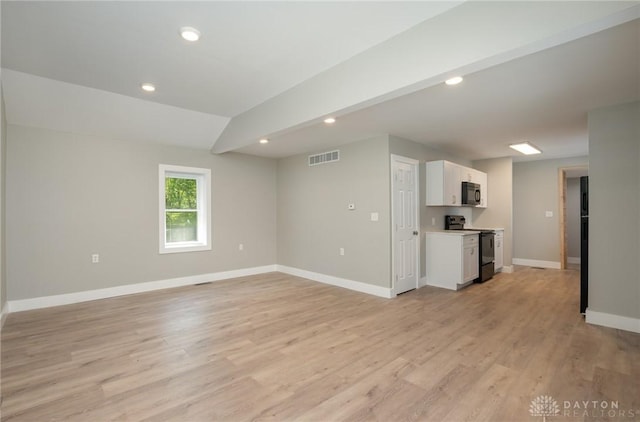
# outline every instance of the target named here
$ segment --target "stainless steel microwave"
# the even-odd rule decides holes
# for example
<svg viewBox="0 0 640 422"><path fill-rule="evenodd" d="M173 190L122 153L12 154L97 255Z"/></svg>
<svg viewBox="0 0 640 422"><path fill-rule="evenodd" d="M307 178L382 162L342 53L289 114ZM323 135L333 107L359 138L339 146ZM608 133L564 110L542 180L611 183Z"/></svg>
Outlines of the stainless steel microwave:
<svg viewBox="0 0 640 422"><path fill-rule="evenodd" d="M479 205L481 201L481 194L480 185L472 182L462 182L462 202L461 200L462 205L470 205L472 206Z"/></svg>

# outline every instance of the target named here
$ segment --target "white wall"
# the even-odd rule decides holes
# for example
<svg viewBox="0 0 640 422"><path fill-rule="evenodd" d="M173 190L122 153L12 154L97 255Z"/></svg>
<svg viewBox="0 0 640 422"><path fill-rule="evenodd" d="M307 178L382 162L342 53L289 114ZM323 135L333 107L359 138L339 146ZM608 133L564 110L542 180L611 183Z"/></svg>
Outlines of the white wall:
<svg viewBox="0 0 640 422"><path fill-rule="evenodd" d="M554 159L513 163L513 257L515 265L524 260L539 261L536 265L552 264L560 269L560 236L559 213L561 205L559 187L559 169L565 167L586 166L590 163L588 157L578 157L574 158ZM552 211L552 217L545 217L546 211Z"/></svg>
<svg viewBox="0 0 640 422"><path fill-rule="evenodd" d="M640 120L640 101L601 109L588 113L590 162L589 171L589 299L587 315L589 321L589 311L631 318L635 318L635 330L640 333L640 223ZM621 229L620 222L626 222L625 226Z"/></svg>
<svg viewBox="0 0 640 422"><path fill-rule="evenodd" d="M2 94L2 88L0 84L0 311L6 311L7 296L6 245L6 180L6 150L7 128L4 103L4 98Z"/></svg>
<svg viewBox="0 0 640 422"><path fill-rule="evenodd" d="M390 227L390 189L388 136L379 137L340 146L340 161L309 167L307 153L278 160L278 212L278 264L326 275L386 288L391 288ZM379 222L370 221L371 212L379 213ZM347 209L348 203L354 203L356 208L352 211ZM339 255L340 248L345 248L344 256Z"/></svg>
<svg viewBox="0 0 640 422"><path fill-rule="evenodd" d="M216 156L207 151L129 142L9 125L7 135L7 153L10 158L7 164L6 215L8 297L13 300L70 293L273 264L276 260L276 161L232 153ZM212 195L213 249L208 251L159 255L158 168L159 163L211 168L212 174ZM91 264L92 253L100 254L100 264ZM244 251L237 250L240 243L244 243Z"/></svg>
<svg viewBox="0 0 640 422"><path fill-rule="evenodd" d="M473 167L486 173L488 178L487 207L483 209L477 208L472 208L472 222L474 227L483 228L504 228L504 247L503 251L504 255L504 266L512 266L513 228L512 229L513 214L513 162L511 157L473 161Z"/></svg>

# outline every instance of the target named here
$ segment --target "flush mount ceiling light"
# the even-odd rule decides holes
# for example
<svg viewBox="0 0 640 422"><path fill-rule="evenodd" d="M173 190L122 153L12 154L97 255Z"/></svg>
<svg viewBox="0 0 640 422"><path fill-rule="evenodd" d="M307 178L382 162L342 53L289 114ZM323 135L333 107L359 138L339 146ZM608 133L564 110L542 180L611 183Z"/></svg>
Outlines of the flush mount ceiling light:
<svg viewBox="0 0 640 422"><path fill-rule="evenodd" d="M332 117L331 117L324 119L324 123L328 124L332 124L336 122L336 119Z"/></svg>
<svg viewBox="0 0 640 422"><path fill-rule="evenodd" d="M180 33L181 37L187 41L192 42L198 41L200 37L200 32L196 29L192 27L183 27L180 29Z"/></svg>
<svg viewBox="0 0 640 422"><path fill-rule="evenodd" d="M459 84L460 83L464 80L463 79L461 76L456 76L445 81L445 84L450 86Z"/></svg>
<svg viewBox="0 0 640 422"><path fill-rule="evenodd" d="M524 143L511 144L509 147L523 154L527 155L531 155L540 154L542 151L528 142L522 142Z"/></svg>
<svg viewBox="0 0 640 422"><path fill-rule="evenodd" d="M265 138L261 139L259 141L260 144L265 144L269 143L269 140Z"/></svg>
<svg viewBox="0 0 640 422"><path fill-rule="evenodd" d="M154 85L150 83L144 83L141 85L141 89L147 92L154 92L156 89Z"/></svg>

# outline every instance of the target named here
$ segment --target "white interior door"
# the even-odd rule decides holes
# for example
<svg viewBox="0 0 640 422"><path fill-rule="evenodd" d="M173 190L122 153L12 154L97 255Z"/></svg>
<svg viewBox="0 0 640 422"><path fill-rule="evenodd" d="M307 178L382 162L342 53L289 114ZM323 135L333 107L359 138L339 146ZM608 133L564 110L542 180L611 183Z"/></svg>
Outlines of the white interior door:
<svg viewBox="0 0 640 422"><path fill-rule="evenodd" d="M418 269L419 257L419 227L418 204L418 161L404 157L391 155L392 181L392 235L393 287L396 295L418 287L419 273Z"/></svg>

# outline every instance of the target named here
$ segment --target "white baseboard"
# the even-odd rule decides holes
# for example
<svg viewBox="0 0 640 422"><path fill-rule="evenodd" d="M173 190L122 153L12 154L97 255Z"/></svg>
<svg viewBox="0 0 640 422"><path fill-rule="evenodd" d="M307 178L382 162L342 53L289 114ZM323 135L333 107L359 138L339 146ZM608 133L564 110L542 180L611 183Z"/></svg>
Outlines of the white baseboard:
<svg viewBox="0 0 640 422"><path fill-rule="evenodd" d="M7 316L9 312L8 302L5 302L2 306L1 312L0 323L0 332L2 328L3 327L6 320Z"/></svg>
<svg viewBox="0 0 640 422"><path fill-rule="evenodd" d="M613 328L636 333L640 333L640 319L599 312L587 309L585 315L586 322L590 324Z"/></svg>
<svg viewBox="0 0 640 422"><path fill-rule="evenodd" d="M327 275L282 265L276 265L276 271L304 278L323 283L377 296L385 298L391 298L395 296L393 293L392 289L373 285L366 283L356 281Z"/></svg>
<svg viewBox="0 0 640 422"><path fill-rule="evenodd" d="M8 312L16 312L70 304L113 297L138 293L197 284L198 283L211 282L259 274L276 271L276 265L269 265L265 266L212 273L155 281L99 289L72 293L17 300L12 300L8 302ZM3 311L3 319L5 314Z"/></svg>
<svg viewBox="0 0 640 422"><path fill-rule="evenodd" d="M277 271L344 288L386 298L395 296L391 289L303 270L275 264L265 266L198 275L155 281L64 294L8 301L2 313L2 324L8 313L65 305L126 295L197 284L207 282L211 282Z"/></svg>
<svg viewBox="0 0 640 422"><path fill-rule="evenodd" d="M504 266L500 268L498 272L507 273L513 273L514 271L513 267L511 264L510 266L504 265Z"/></svg>
<svg viewBox="0 0 640 422"><path fill-rule="evenodd" d="M581 258L579 257L567 257L567 263L570 264L580 264L581 262Z"/></svg>
<svg viewBox="0 0 640 422"><path fill-rule="evenodd" d="M421 278L420 277L418 287L423 287L427 285L427 281L426 276Z"/></svg>
<svg viewBox="0 0 640 422"><path fill-rule="evenodd" d="M537 260L518 258L513 258L512 261L514 265L520 265L532 267L539 267L553 269L560 269L561 265L560 262L550 261Z"/></svg>

